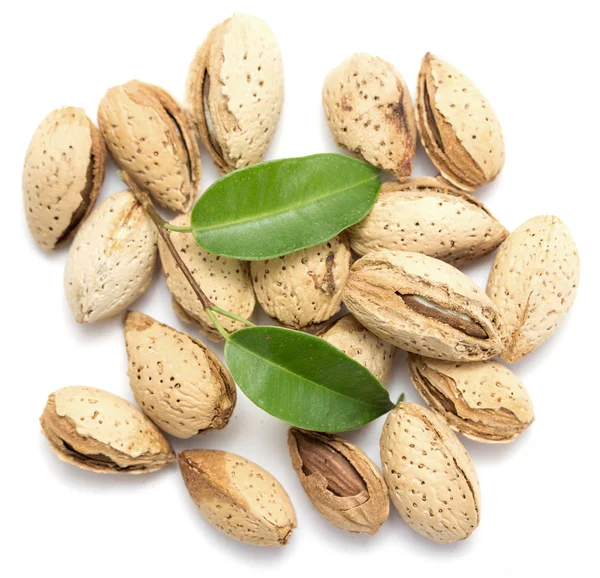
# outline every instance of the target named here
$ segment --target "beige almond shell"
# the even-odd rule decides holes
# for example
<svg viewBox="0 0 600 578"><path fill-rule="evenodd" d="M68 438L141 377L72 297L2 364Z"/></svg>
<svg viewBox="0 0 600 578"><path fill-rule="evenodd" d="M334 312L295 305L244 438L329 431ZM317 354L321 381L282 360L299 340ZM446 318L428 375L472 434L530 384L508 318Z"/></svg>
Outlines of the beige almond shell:
<svg viewBox="0 0 600 578"><path fill-rule="evenodd" d="M256 301L251 281L249 263L212 254L198 246L191 233L172 232L171 237L173 244L195 279L212 302L223 309L247 319L252 316ZM159 239L159 250L163 271L170 291L173 297L175 311L185 323L197 323L202 331L214 342L222 339L216 328L204 311L201 303L178 267L163 241ZM220 315L216 316L226 331L232 332L243 327L242 323ZM173 225L184 227L189 226L190 214L181 214L171 221Z"/></svg>
<svg viewBox="0 0 600 578"><path fill-rule="evenodd" d="M100 103L98 111L99 126L111 155L117 164L129 174L141 188L149 192L156 201L166 208L181 212L189 211L199 190L201 167L198 145L192 125L182 107L165 91L159 87L134 80L122 85L110 88Z"/></svg>
<svg viewBox="0 0 600 578"><path fill-rule="evenodd" d="M425 254L458 266L467 264L492 252L507 238L508 232L480 202L470 195L455 188L442 178L416 177L400 182L388 182L383 184L374 207L367 217L347 231L352 250L360 255L383 249L409 251Z"/></svg>
<svg viewBox="0 0 600 578"><path fill-rule="evenodd" d="M98 389L79 386L61 388L49 396L47 404L40 419L43 431L52 449L61 460L87 470L103 473L141 474L155 471L175 460L175 455L169 443L151 421L137 408L127 401L111 393Z"/></svg>
<svg viewBox="0 0 600 578"><path fill-rule="evenodd" d="M325 80L322 97L326 115L330 128L337 143L373 165L389 171L401 179L411 174L417 136L415 114L409 91L402 77L392 65L380 58L364 53L356 53L328 74Z"/></svg>
<svg viewBox="0 0 600 578"><path fill-rule="evenodd" d="M487 293L496 304L506 327L506 348L501 358L510 363L514 363L539 347L556 329L573 304L579 282L580 258L573 238L568 228L557 216L537 216L525 222L515 230L501 246L493 265L487 284Z"/></svg>
<svg viewBox="0 0 600 578"><path fill-rule="evenodd" d="M391 377L394 357L396 348L375 335L364 327L351 315L347 314L336 321L329 327L317 334L322 338L339 349L347 355L367 368L383 385L387 385Z"/></svg>
<svg viewBox="0 0 600 578"><path fill-rule="evenodd" d="M375 464L360 448L338 436L324 433L311 432L290 428L288 435L288 445L293 467L306 493L315 507L323 517L340 529L354 533L375 535L389 516L389 501L388 490L381 473ZM328 487L328 479L319 471L308 473L304 471L302 458L297 439L298 434L311 437L345 458L362 480L365 488L360 493L350 496L339 496Z"/></svg>
<svg viewBox="0 0 600 578"><path fill-rule="evenodd" d="M31 140L25 158L22 181L26 218L31 234L42 249L52 251L59 244L72 236L91 211L95 203L105 176L106 149L100 133L81 108L67 107L52 112L40 123Z"/></svg>
<svg viewBox="0 0 600 578"><path fill-rule="evenodd" d="M384 478L389 489L392 501L402 518L412 529L426 537L439 543L450 543L468 538L480 522L480 489L477 474L466 450L445 421L434 413L417 404L402 402L387 416L380 441L381 460Z"/></svg>
<svg viewBox="0 0 600 578"><path fill-rule="evenodd" d="M417 92L417 122L422 143L431 160L445 178L459 188L469 191L491 181L498 175L504 164L504 144L502 130L495 114L486 98L470 79L452 65L427 52L422 61Z"/></svg>
<svg viewBox="0 0 600 578"><path fill-rule="evenodd" d="M510 442L516 439L534 420L533 404L525 388L516 375L503 365L493 360L464 363L451 362L422 357L414 354L409 354L409 366L411 379L417 390L430 407L447 421L451 428L476 441L492 443Z"/></svg>
<svg viewBox="0 0 600 578"><path fill-rule="evenodd" d="M425 255L409 252L393 252L384 250L368 254L354 263L344 291L344 303L357 320L376 335L404 350L436 358L459 361L473 361L491 358L502 351L503 329L499 314L493 302L471 279L449 264ZM418 312L404 302L402 296L415 296L476 325L486 334L487 338L476 337L444 321Z"/></svg>
<svg viewBox="0 0 600 578"><path fill-rule="evenodd" d="M197 52L188 72L186 105L203 143L213 158L218 169L225 173L260 162L266 153L278 123L283 101L284 88L282 60L278 43L272 31L266 23L252 15L237 13L230 18L214 27Z"/></svg>
<svg viewBox="0 0 600 578"><path fill-rule="evenodd" d="M271 474L256 464L239 456L227 452L215 450L186 450L178 454L179 464L184 481L192 498L207 521L224 533L237 540L259 546L284 546L288 541L297 523L294 508L284 488Z"/></svg>
<svg viewBox="0 0 600 578"><path fill-rule="evenodd" d="M352 258L346 236L342 233L331 240L319 245L299 250L287 255L268 260L251 262L251 276L257 300L267 314L286 327L297 329L304 329L328 320L340 311L342 300L342 292L349 274Z"/></svg>
<svg viewBox="0 0 600 578"><path fill-rule="evenodd" d="M126 190L111 195L97 207L79 230L72 243L68 254L64 279L66 296L70 308L77 322L97 322L120 314L146 291L151 282L157 255L157 233L155 227L141 206L130 191Z"/></svg>
<svg viewBox="0 0 600 578"><path fill-rule="evenodd" d="M215 354L204 346L201 341L161 323L150 317L139 312L128 312L125 318L124 328L128 361L128 373L132 390L137 403L151 420L163 431L178 438L186 439L210 429L223 429L228 423L236 403L236 390L234 381L228 370Z"/></svg>

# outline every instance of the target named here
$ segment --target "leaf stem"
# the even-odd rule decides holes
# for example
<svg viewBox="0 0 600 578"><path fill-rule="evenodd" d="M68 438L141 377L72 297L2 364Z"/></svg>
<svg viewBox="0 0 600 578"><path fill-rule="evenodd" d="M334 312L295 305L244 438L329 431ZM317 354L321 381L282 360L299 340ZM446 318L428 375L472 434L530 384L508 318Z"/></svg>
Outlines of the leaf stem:
<svg viewBox="0 0 600 578"><path fill-rule="evenodd" d="M191 233L193 229L189 226L179 226L166 222L164 225L165 228L172 232Z"/></svg>
<svg viewBox="0 0 600 578"><path fill-rule="evenodd" d="M222 326L218 320L216 316L214 311L210 308L205 308L205 312L211 320L215 326L218 331L225 340L229 339L230 335Z"/></svg>
<svg viewBox="0 0 600 578"><path fill-rule="evenodd" d="M225 310L215 305L214 304L211 308L212 311L240 322L250 327L255 327L255 324L248 320L240 316Z"/></svg>

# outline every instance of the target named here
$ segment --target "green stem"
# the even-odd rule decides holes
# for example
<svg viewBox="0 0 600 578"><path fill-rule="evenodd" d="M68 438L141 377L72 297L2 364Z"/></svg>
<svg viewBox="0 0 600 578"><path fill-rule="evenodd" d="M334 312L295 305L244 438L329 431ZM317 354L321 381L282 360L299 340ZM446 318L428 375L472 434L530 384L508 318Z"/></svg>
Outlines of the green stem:
<svg viewBox="0 0 600 578"><path fill-rule="evenodd" d="M205 308L204 310L215 326L216 328L224 339L227 340L229 339L230 335L222 326L218 320L215 314L211 308Z"/></svg>
<svg viewBox="0 0 600 578"><path fill-rule="evenodd" d="M229 318L240 322L250 327L255 327L255 324L248 320L240 316L225 310L215 305L211 306L212 311L213 311Z"/></svg>
<svg viewBox="0 0 600 578"><path fill-rule="evenodd" d="M178 226L167 222L164 226L168 230L173 232L190 233L192 232L192 228L189 226Z"/></svg>

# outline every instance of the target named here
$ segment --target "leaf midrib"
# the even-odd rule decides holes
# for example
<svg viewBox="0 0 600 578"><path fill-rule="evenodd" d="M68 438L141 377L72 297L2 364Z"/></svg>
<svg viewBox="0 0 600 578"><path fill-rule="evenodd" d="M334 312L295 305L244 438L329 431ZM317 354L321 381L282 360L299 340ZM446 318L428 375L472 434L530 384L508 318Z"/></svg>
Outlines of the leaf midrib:
<svg viewBox="0 0 600 578"><path fill-rule="evenodd" d="M370 404L366 403L344 394L325 387L318 383L304 377L267 359L258 355L245 347L244 347L237 342L228 341L236 346L257 358L264 361L270 365L299 378L306 382L314 385L323 390L329 391L336 395L350 400L365 406L380 409L384 406Z"/></svg>
<svg viewBox="0 0 600 578"><path fill-rule="evenodd" d="M287 206L279 210L272 212L252 215L244 218L233 221L230 221L224 224L220 223L209 226L199 227L194 228L194 232L203 232L218 229L225 229L248 222L256 220L257 221L264 219L266 217L277 216L277 215L291 211L325 199L377 179L379 175L375 174L374 176L344 188L338 189L320 197L315 197L304 202L298 203L294 205Z"/></svg>

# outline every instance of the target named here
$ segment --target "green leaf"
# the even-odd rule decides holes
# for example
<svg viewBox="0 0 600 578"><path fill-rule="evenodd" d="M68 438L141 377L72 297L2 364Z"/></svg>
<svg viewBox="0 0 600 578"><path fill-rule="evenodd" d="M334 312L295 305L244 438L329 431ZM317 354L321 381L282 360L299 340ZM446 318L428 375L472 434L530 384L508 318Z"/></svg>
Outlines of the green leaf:
<svg viewBox="0 0 600 578"><path fill-rule="evenodd" d="M338 432L357 428L373 420L394 408L386 390L367 369L324 340L309 334L283 328L267 326L259 326L239 330L230 335L225 345L225 357L229 368L238 385L248 398L269 414L303 429L327 432Z"/></svg>
<svg viewBox="0 0 600 578"><path fill-rule="evenodd" d="M403 393L401 393L397 401L396 405L397 405L402 402L403 402L405 398L405 394Z"/></svg>
<svg viewBox="0 0 600 578"><path fill-rule="evenodd" d="M343 230L363 219L373 206L380 188L379 170L361 161L339 154L321 154L312 156L265 162L238 170L223 177L208 188L196 203L191 216L191 228L197 243L206 250L219 255L247 260L261 260L275 257L328 241Z"/></svg>

